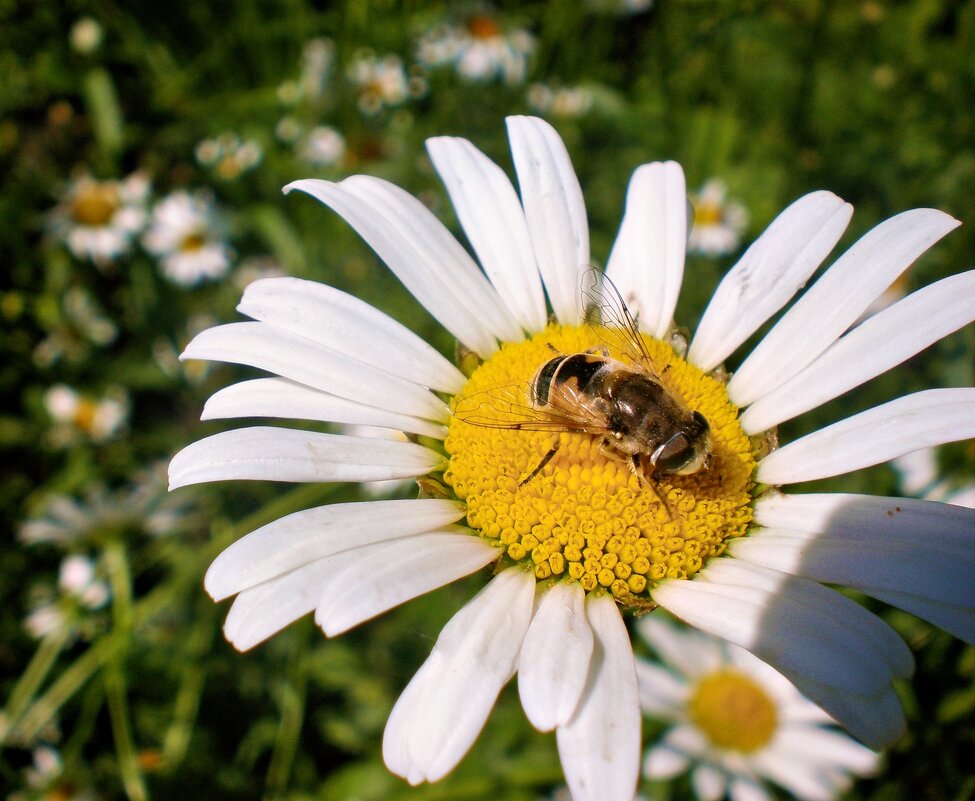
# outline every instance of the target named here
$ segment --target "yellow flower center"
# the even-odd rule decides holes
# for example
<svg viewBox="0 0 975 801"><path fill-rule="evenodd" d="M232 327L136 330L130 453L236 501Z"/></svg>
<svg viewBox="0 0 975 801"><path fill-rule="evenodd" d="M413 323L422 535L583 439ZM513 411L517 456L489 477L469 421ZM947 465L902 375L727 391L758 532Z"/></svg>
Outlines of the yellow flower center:
<svg viewBox="0 0 975 801"><path fill-rule="evenodd" d="M500 35L501 30L496 20L486 15L476 15L469 19L467 24L468 30L472 37L476 39L489 39Z"/></svg>
<svg viewBox="0 0 975 801"><path fill-rule="evenodd" d="M179 250L183 252L195 252L201 250L206 243L206 238L201 232L195 232L186 236L180 243Z"/></svg>
<svg viewBox="0 0 975 801"><path fill-rule="evenodd" d="M723 208L720 204L705 202L694 205L694 213L693 224L700 226L713 226L718 225L722 222L724 213Z"/></svg>
<svg viewBox="0 0 975 801"><path fill-rule="evenodd" d="M98 408L94 401L86 398L81 398L78 402L72 418L73 424L80 430L90 433L94 425L95 420L98 413Z"/></svg>
<svg viewBox="0 0 975 801"><path fill-rule="evenodd" d="M656 373L666 390L706 418L710 427L712 458L710 466L693 474L639 478L629 462L605 447L601 436L569 430L519 430L509 426L531 414L530 384L540 367L557 355L608 347L611 357L627 363L627 357L588 326L570 327L553 324L529 340L507 344L475 370L453 406L484 397L477 421L462 413L454 416L444 445L451 459L443 479L468 506L467 523L482 536L500 546L510 560L531 565L538 580L558 578L578 580L586 591L607 587L621 603L641 608L650 605L649 590L662 578L691 578L709 558L723 552L729 539L743 535L751 519L750 492L755 463L750 442L737 422L737 410L728 400L723 384L677 356L671 345L643 336ZM535 476L531 475L556 445L556 453ZM492 397L505 399L491 404Z"/></svg>
<svg viewBox="0 0 975 801"><path fill-rule="evenodd" d="M72 200L70 207L70 213L72 218L77 224L91 227L99 227L108 224L119 207L119 199L117 189L111 184L94 182L82 186L77 192Z"/></svg>
<svg viewBox="0 0 975 801"><path fill-rule="evenodd" d="M692 721L716 747L746 753L751 753L763 747L772 739L779 721L776 705L763 688L748 676L734 669L726 669L708 675L698 681L692 692L689 708Z"/></svg>

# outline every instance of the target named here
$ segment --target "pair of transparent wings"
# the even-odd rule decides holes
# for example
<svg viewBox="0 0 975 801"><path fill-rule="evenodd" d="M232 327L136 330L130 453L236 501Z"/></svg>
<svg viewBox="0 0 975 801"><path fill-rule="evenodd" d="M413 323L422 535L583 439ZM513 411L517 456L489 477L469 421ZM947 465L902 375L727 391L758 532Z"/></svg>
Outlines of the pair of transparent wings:
<svg viewBox="0 0 975 801"><path fill-rule="evenodd" d="M533 404L530 381L520 385L507 385L462 396L455 403L454 415L465 423L492 428L553 432L568 431L599 435L612 434L606 415L599 412L598 405L590 399L581 397L572 384L555 382L549 387L548 401L543 408ZM592 330L596 339L613 353L619 353L624 366L659 381L659 374L638 328L638 324L615 285L599 271L593 268L583 274L580 297L586 323Z"/></svg>

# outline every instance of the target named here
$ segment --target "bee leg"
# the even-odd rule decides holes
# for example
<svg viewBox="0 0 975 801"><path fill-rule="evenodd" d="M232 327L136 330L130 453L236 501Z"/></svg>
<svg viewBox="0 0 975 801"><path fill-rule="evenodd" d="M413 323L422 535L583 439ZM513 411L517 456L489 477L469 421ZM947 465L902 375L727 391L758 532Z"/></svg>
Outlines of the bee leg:
<svg viewBox="0 0 975 801"><path fill-rule="evenodd" d="M559 448L560 443L557 441L543 457L539 463L526 478L519 482L519 486L523 486L533 479L551 460L556 454Z"/></svg>
<svg viewBox="0 0 975 801"><path fill-rule="evenodd" d="M683 523L681 518L675 515L672 507L665 494L661 493L655 484L651 482L646 473L642 460L641 455L635 454L627 463L630 467L631 471L641 482L657 499L666 512L668 517L668 521L676 521L683 533Z"/></svg>

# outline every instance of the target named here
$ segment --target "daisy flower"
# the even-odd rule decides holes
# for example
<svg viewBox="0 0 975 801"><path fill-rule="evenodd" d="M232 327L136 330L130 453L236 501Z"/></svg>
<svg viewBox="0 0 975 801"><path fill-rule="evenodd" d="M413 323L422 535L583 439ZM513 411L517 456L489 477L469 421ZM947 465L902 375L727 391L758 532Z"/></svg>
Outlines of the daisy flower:
<svg viewBox="0 0 975 801"><path fill-rule="evenodd" d="M231 264L229 249L220 237L213 200L206 192L192 193L179 189L158 202L153 208L150 226L143 238L143 244L149 252L158 257L164 275L174 282L183 286L193 286L202 280L219 278L227 272Z"/></svg>
<svg viewBox="0 0 975 801"><path fill-rule="evenodd" d="M738 248L742 234L748 224L748 211L740 202L728 197L725 183L719 179L709 179L698 192L690 195L694 211L693 220L687 246L689 251L713 257L729 254Z"/></svg>
<svg viewBox="0 0 975 801"><path fill-rule="evenodd" d="M213 170L216 176L225 180L232 180L257 166L263 157L263 150L258 142L252 139L241 139L235 132L224 132L218 136L201 140L197 145L194 152L198 163Z"/></svg>
<svg viewBox="0 0 975 801"><path fill-rule="evenodd" d="M94 442L104 442L112 438L127 424L129 413L129 397L123 387L110 387L100 399L84 394L65 384L55 384L46 391L43 401L46 410L55 424L51 433L57 444L66 444L80 435Z"/></svg>
<svg viewBox="0 0 975 801"><path fill-rule="evenodd" d="M488 81L499 78L508 85L518 84L524 79L528 62L535 49L535 39L524 29L505 31L494 14L482 12L471 15L464 24L442 24L433 28L418 40L417 50L419 62L431 68L451 64L461 77L471 81Z"/></svg>
<svg viewBox="0 0 975 801"><path fill-rule="evenodd" d="M771 801L773 795L764 787L765 779L779 785L803 801L830 801L848 789L854 776L867 776L876 772L880 756L834 728L830 716L801 695L787 679L746 651L705 634L674 626L653 616L642 619L636 629L661 658L663 666L638 658L637 667L641 706L646 716L674 724L645 754L644 773L648 779L669 780L690 769L695 794L700 801L716 801L728 794L735 801Z"/></svg>
<svg viewBox="0 0 975 801"><path fill-rule="evenodd" d="M567 119L579 118L589 112L593 102L593 96L591 90L582 86L565 86L556 84L534 83L528 89L526 95L527 103L537 112L543 114L550 114L555 117Z"/></svg>
<svg viewBox="0 0 975 801"><path fill-rule="evenodd" d="M416 97L425 93L425 84L415 75L411 80L402 61L396 54L388 54L380 58L366 49L357 53L348 68L347 76L358 92L358 106L363 113L371 115L377 114L385 108L400 106L411 96Z"/></svg>
<svg viewBox="0 0 975 801"><path fill-rule="evenodd" d="M122 180L99 181L84 173L71 182L61 202L51 214L51 228L76 258L89 260L101 268L130 251L133 239L146 224L146 205L150 189L149 181L145 173L137 172Z"/></svg>
<svg viewBox="0 0 975 801"><path fill-rule="evenodd" d="M531 117L511 117L507 126L521 197L501 169L464 138L438 137L427 147L481 267L424 204L392 183L361 174L336 182L302 179L285 188L309 193L345 218L424 306L462 345L466 375L402 325L354 297L318 283L280 277L249 285L238 309L253 320L217 326L191 340L182 357L245 364L273 374L223 388L207 401L204 418L274 417L381 426L410 434L407 442L262 426L238 428L190 444L170 462L171 487L228 479L358 482L417 477L425 497L331 505L293 513L244 537L219 556L206 575L205 587L216 600L236 596L224 629L234 646L249 649L310 611L327 636L334 636L413 597L491 564L494 578L450 620L391 713L382 746L388 767L414 784L444 777L474 742L500 690L516 672L525 713L538 730L554 730L567 781L575 801L632 801L640 768L640 722L635 661L622 612L659 606L767 661L872 748L896 739L905 723L892 681L912 674L912 653L888 625L825 583L843 583L925 617L972 642L975 638L975 569L970 546L973 512L939 503L843 494L782 494L777 487L855 471L924 445L970 437L975 431L975 389L919 392L855 416L768 453L774 427L878 375L975 316L975 272L952 277L910 296L847 333L852 320L911 262L959 223L929 208L903 213L865 234L781 318L728 381L720 364L804 285L843 234L853 209L829 191L813 192L787 207L721 282L686 353L672 321L683 274L687 225L684 175L675 162L644 164L631 179L624 217L606 269L638 322L659 385L707 422L710 456L684 475L676 458L689 440L673 439L663 475L641 477L590 432L526 429L512 412L530 406L529 385L554 355L596 351L627 358L600 328L586 323L578 294L591 259L585 205L566 148L550 124ZM483 404L486 421L450 412L452 407L496 397L506 387L513 402Z"/></svg>

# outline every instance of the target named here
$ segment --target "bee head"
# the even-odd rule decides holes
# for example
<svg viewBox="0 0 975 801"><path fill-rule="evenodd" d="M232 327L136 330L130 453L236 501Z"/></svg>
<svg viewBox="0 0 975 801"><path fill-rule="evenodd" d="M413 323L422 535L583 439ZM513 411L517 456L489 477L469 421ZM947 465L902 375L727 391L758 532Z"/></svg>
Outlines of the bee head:
<svg viewBox="0 0 975 801"><path fill-rule="evenodd" d="M709 468L712 461L711 443L709 425L703 415L696 411L691 414L691 419L676 433L660 445L651 456L651 462L654 466L656 473L676 475L690 475Z"/></svg>

